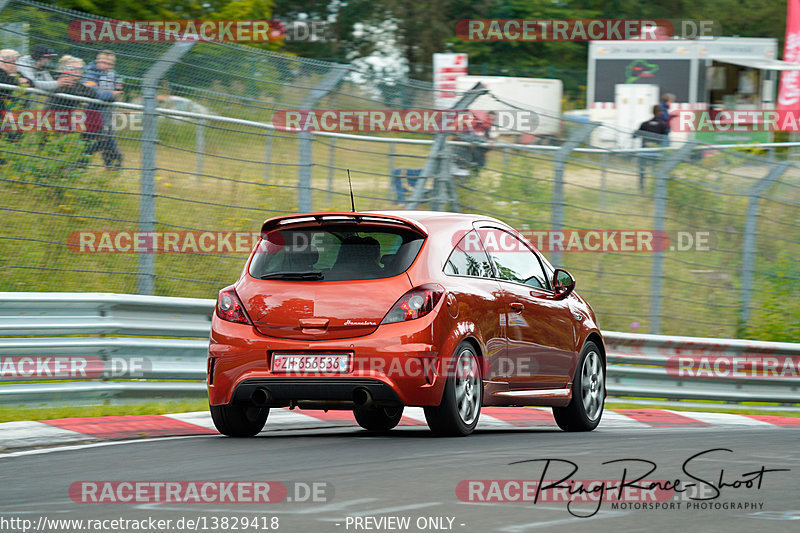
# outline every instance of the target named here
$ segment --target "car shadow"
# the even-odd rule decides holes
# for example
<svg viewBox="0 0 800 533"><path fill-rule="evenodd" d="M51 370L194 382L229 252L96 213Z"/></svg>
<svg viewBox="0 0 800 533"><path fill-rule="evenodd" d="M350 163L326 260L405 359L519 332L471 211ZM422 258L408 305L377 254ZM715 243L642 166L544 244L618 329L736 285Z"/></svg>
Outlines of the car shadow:
<svg viewBox="0 0 800 533"><path fill-rule="evenodd" d="M299 437L320 439L341 438L352 438L356 439L373 438L396 439L448 439L461 438L435 435L427 427L411 428L406 427L385 432L379 432L344 426L332 426L309 429L281 430L266 430L251 438L266 439L295 439ZM473 438L485 436L512 434L533 434L564 433L560 428L521 428L496 428L478 429L466 438ZM220 439L226 439L231 438L219 434ZM244 441L248 439L233 439Z"/></svg>

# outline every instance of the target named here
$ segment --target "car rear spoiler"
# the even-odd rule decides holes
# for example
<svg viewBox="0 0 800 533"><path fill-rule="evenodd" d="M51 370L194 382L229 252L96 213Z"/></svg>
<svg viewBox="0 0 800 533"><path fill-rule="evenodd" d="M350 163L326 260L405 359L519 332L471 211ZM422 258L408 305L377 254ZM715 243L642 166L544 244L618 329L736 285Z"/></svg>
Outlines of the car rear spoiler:
<svg viewBox="0 0 800 533"><path fill-rule="evenodd" d="M426 238L428 234L424 227L415 221L392 215L363 212L326 212L324 213L292 214L270 218L263 223L261 230L262 235L276 230L299 226L307 226L315 224L320 226L336 224L368 224L376 226L387 226L391 227L404 226Z"/></svg>

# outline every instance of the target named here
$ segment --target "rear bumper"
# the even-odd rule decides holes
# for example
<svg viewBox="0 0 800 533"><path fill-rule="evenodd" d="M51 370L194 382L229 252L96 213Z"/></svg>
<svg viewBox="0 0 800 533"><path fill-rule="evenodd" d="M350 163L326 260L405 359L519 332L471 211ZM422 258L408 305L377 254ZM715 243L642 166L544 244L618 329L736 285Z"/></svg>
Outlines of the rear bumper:
<svg viewBox="0 0 800 533"><path fill-rule="evenodd" d="M253 326L227 322L213 316L209 350L209 404L220 405L235 402L249 403L254 391L259 388L267 389L275 405L292 401L330 402L352 402L355 389L365 388L376 402L388 405L430 406L440 404L445 380L440 374L441 365L439 343L434 342L437 330L434 312L427 316L411 322L382 325L372 334L356 338L325 341L304 341L267 337L257 332ZM273 352L346 352L352 354L352 372L340 374L284 374L271 372L270 365ZM442 353L451 354L453 349L446 346Z"/></svg>
<svg viewBox="0 0 800 533"><path fill-rule="evenodd" d="M306 377L302 378L260 378L248 379L242 382L236 387L232 399L232 403L250 403L254 392L258 389L263 389L267 391L271 402L275 405L284 405L293 400L300 402L340 402L345 406L349 407L357 390L362 389L368 391L371 398L377 403L383 405L401 405L402 401L391 387L378 379L352 378L327 378Z"/></svg>

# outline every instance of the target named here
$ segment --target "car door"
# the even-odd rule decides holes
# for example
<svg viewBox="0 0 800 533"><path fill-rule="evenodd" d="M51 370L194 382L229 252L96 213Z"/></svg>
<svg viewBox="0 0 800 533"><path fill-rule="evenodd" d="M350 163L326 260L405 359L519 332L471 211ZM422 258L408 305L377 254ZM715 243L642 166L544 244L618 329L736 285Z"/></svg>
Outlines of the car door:
<svg viewBox="0 0 800 533"><path fill-rule="evenodd" d="M550 281L539 257L526 242L520 239L509 230L498 226L480 226L479 234L495 269L496 275L501 287L506 312L507 364L511 372L508 378L511 388L518 389L543 388L564 388L571 379L570 370L575 354L575 329L571 311L566 300L554 300Z"/></svg>
<svg viewBox="0 0 800 533"><path fill-rule="evenodd" d="M499 282L495 278L493 269L488 256L483 249L476 231L472 229L464 235L455 246L445 263L443 271L448 277L448 291L458 309L458 319L474 323L479 327L486 346L487 364L483 370L483 380L488 381L504 381L502 373L503 369L501 365L506 356L507 342L504 329L505 304Z"/></svg>

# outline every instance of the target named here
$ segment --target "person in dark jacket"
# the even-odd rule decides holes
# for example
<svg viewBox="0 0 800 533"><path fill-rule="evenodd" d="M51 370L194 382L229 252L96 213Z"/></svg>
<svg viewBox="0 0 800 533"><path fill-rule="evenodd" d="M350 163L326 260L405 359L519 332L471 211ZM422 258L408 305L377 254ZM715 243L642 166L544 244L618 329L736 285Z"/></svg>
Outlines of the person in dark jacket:
<svg viewBox="0 0 800 533"><path fill-rule="evenodd" d="M671 129L669 123L673 116L670 112L670 106L674 103L676 98L674 94L670 93L666 93L662 95L660 106L660 113L662 118L665 122L667 126L667 132L669 133Z"/></svg>
<svg viewBox="0 0 800 533"><path fill-rule="evenodd" d="M59 111L63 110L88 109L89 103L68 98L64 98L61 94L84 97L85 98L97 99L101 97L95 89L84 84L81 81L85 65L82 59L69 55L65 55L59 60L58 69L60 75L59 79L63 80L63 86L55 93L49 96L45 104L46 109ZM110 95L105 95L106 98L110 98Z"/></svg>
<svg viewBox="0 0 800 533"><path fill-rule="evenodd" d="M62 87L48 98L45 104L45 109L54 111L77 110L84 110L89 111L92 104L64 97L64 95L78 96L84 98L99 99L107 101L114 97L110 94L100 94L93 88L83 84L81 80L85 65L82 59L68 55L62 57L59 62L58 69L60 74L59 79L62 83ZM95 139L93 133L102 129L102 119L99 113L87 113L86 132L82 132L82 139L87 142L86 153L90 150Z"/></svg>
<svg viewBox="0 0 800 533"><path fill-rule="evenodd" d="M17 64L20 54L16 51L12 49L4 49L0 51L0 84L11 85L26 86L30 85L30 80L20 76L17 69ZM14 89L8 88L0 88L0 111L5 111L9 103L13 98Z"/></svg>
<svg viewBox="0 0 800 533"><path fill-rule="evenodd" d="M652 107L653 117L642 123L639 128L634 134L634 138L642 138L642 148L654 146L668 146L670 129L663 115L663 110L662 105L658 104ZM648 166L652 165L661 155L657 152L643 152L638 155L639 164L640 186L640 191L644 190L645 173Z"/></svg>
<svg viewBox="0 0 800 533"><path fill-rule="evenodd" d="M105 50L97 54L96 59L87 66L83 77L83 83L97 91L99 98L105 101L118 101L122 96L121 90L123 82L122 78L118 76L114 68L116 60L115 54L109 50ZM123 156L117 144L113 127L113 108L109 105L98 104L89 108L98 111L102 114L104 124L101 131L94 133L94 142L87 152L91 154L97 151L101 151L104 162L107 168L120 168Z"/></svg>

